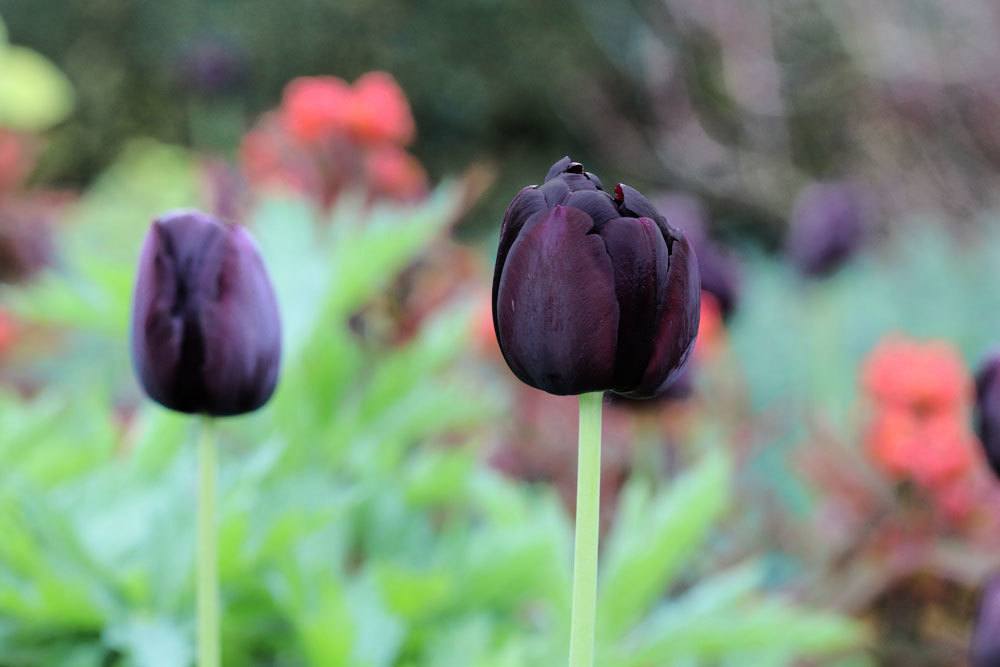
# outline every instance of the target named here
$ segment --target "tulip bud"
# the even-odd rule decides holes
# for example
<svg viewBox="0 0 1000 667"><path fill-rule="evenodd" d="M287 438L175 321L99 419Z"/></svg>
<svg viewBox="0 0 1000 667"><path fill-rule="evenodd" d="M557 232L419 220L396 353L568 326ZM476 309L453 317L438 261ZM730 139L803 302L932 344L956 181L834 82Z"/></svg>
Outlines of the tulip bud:
<svg viewBox="0 0 1000 667"><path fill-rule="evenodd" d="M637 190L619 183L610 194L604 191L599 180L567 157L554 164L542 185L525 187L509 205L503 221L493 283L493 317L499 345L510 368L523 382L549 393L563 395L609 390L633 398L652 397L666 387L687 359L698 331L700 284L697 261L688 241Z"/></svg>
<svg viewBox="0 0 1000 667"><path fill-rule="evenodd" d="M816 183L802 190L795 203L791 218L787 249L788 257L805 276L820 277L831 274L855 253L862 243L865 230L865 208L861 194L856 187L846 183Z"/></svg>
<svg viewBox="0 0 1000 667"><path fill-rule="evenodd" d="M170 213L154 221L146 237L140 259L132 312L132 353L134 368L145 391L153 400L172 410L216 416L236 415L252 411L265 404L275 390L280 362L281 340L279 316L273 288L252 237L243 227L224 223L202 212L183 211Z"/></svg>
<svg viewBox="0 0 1000 667"><path fill-rule="evenodd" d="M990 354L981 365L976 377L975 427L989 464L995 473L1000 477L1000 350Z"/></svg>
<svg viewBox="0 0 1000 667"><path fill-rule="evenodd" d="M0 283L21 283L29 281L44 268L54 262L54 250L51 225L52 211L44 205L9 200L0 203Z"/></svg>
<svg viewBox="0 0 1000 667"><path fill-rule="evenodd" d="M241 88L249 79L249 71L247 54L237 46L222 38L214 37L202 37L188 47L178 60L177 67L177 74L180 85L190 92L208 97L233 92Z"/></svg>
<svg viewBox="0 0 1000 667"><path fill-rule="evenodd" d="M970 667L1000 667L1000 576L994 576L985 585L981 598L979 610L976 617L970 648Z"/></svg>

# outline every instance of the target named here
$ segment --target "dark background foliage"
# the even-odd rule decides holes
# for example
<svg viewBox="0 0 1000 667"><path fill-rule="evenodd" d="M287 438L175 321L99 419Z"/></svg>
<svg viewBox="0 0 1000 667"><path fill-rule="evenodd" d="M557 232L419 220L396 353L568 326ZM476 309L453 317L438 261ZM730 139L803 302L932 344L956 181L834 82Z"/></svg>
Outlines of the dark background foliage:
<svg viewBox="0 0 1000 667"><path fill-rule="evenodd" d="M570 150L581 159L593 158L594 143L587 129L575 121L581 77L623 90L628 85L596 46L574 3L498 2L492 0L408 2L324 2L278 3L265 0L178 1L166 3L149 0L65 0L42 12L33 0L2 0L0 9L14 41L30 45L55 61L68 75L79 92L78 109L71 120L52 134L53 144L38 178L69 184L84 184L112 160L127 139L141 134L169 142L231 151L257 114L275 105L286 82L298 75L331 74L351 79L371 69L391 71L408 93L420 129L414 151L435 178L459 172L472 161L483 160L500 166L500 186L486 208L493 213L504 204L499 200L529 174L539 178L555 158ZM211 93L193 85L186 65L210 44L226 49L238 76Z"/></svg>

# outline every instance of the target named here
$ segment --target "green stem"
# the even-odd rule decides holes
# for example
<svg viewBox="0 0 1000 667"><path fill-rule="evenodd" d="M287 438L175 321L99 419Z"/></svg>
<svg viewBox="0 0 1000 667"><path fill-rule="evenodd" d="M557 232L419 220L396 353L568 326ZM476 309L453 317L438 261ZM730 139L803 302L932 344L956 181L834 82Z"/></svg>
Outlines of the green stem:
<svg viewBox="0 0 1000 667"><path fill-rule="evenodd" d="M601 459L601 426L603 393L597 392L579 395L580 412L575 543L569 662L570 667L594 667L598 562Z"/></svg>
<svg viewBox="0 0 1000 667"><path fill-rule="evenodd" d="M198 441L199 474L197 520L198 539L197 544L197 617L198 667L220 667L219 626L219 592L217 564L216 497L217 455L211 419L203 418Z"/></svg>

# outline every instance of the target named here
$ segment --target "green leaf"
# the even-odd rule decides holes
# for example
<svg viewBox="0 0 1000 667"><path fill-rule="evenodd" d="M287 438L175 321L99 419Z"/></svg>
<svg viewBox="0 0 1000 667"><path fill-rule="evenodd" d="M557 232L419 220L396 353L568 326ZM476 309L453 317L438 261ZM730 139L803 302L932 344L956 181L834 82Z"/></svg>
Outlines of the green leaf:
<svg viewBox="0 0 1000 667"><path fill-rule="evenodd" d="M418 622L431 618L449 605L456 590L453 574L441 570L419 571L409 569L390 563L384 563L375 567L375 578L381 591L382 596L390 610L408 622Z"/></svg>
<svg viewBox="0 0 1000 667"><path fill-rule="evenodd" d="M742 658L741 664L762 664L754 657L780 656L778 660L763 663L783 665L795 658L817 657L827 653L860 647L865 638L863 627L857 622L832 614L808 611L776 600L758 600L726 610L715 610L710 613L690 613L684 603L668 606L632 638L622 653L625 658L620 664L624 667L642 667L652 664L673 664L676 659L695 655L702 661L714 661L729 656Z"/></svg>
<svg viewBox="0 0 1000 667"><path fill-rule="evenodd" d="M407 468L404 482L407 501L417 507L445 505L459 501L465 494L476 459L474 452L467 449L450 449L423 453L417 456Z"/></svg>
<svg viewBox="0 0 1000 667"><path fill-rule="evenodd" d="M366 214L363 202L344 202L335 210L331 224L333 253L331 260L333 269L331 280L335 287L329 307L345 316L368 301L393 280L399 272L414 260L445 227L453 218L460 203L460 191L455 185L447 184L438 187L425 203L414 209L403 209L387 206L377 206Z"/></svg>
<svg viewBox="0 0 1000 667"><path fill-rule="evenodd" d="M105 633L105 643L119 650L130 659L131 664L144 667L173 667L190 664L194 656L191 649L192 638L178 626L176 622L168 619L133 617L122 624L110 626Z"/></svg>
<svg viewBox="0 0 1000 667"><path fill-rule="evenodd" d="M311 665L337 667L349 665L354 642L356 621L351 614L351 609L339 583L334 580L323 582L309 582L315 589L315 602L296 614L295 622L299 632L304 654Z"/></svg>
<svg viewBox="0 0 1000 667"><path fill-rule="evenodd" d="M42 131L64 120L72 112L74 95L71 85L61 72L48 60L31 50L2 44L6 37L0 25L0 125L23 131Z"/></svg>
<svg viewBox="0 0 1000 667"><path fill-rule="evenodd" d="M621 510L606 552L598 607L599 627L606 638L619 637L641 618L657 599L665 594L668 586L679 571L694 555L728 504L731 483L729 462L721 450L714 450L694 467L658 496L652 496L648 488L638 481L631 483L623 493Z"/></svg>
<svg viewBox="0 0 1000 667"><path fill-rule="evenodd" d="M347 591L347 595L352 617L357 626L356 639L352 648L351 665L362 665L366 667L391 667L395 664L406 633L405 625L388 610L372 577L364 576L354 581Z"/></svg>

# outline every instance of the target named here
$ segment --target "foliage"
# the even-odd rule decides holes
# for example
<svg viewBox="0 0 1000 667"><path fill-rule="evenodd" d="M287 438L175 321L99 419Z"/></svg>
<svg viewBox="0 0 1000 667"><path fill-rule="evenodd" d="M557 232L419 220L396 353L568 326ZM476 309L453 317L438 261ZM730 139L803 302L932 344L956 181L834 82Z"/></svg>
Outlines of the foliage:
<svg viewBox="0 0 1000 667"><path fill-rule="evenodd" d="M419 208L385 208L343 198L328 219L300 199L268 199L256 208L252 223L276 284L288 336L283 379L272 405L252 417L221 423L220 537L224 648L229 664L484 667L558 664L564 657L569 593L570 521L552 492L505 480L479 463L484 427L504 406L504 392L464 356L472 327L473 303L461 298L434 313L413 338L393 345L367 339L350 325L362 307L387 292L399 275L438 238L458 205L458 190L444 184ZM123 355L134 255L145 221L153 212L194 200L188 157L180 150L141 142L129 149L78 207L59 267L26 292L4 291L2 301L22 318L65 331L68 339L51 367L78 371L54 373L31 400L7 393L0 398L0 533L0 665L184 665L192 660L194 462L191 421L146 404L134 411L135 394ZM855 648L864 636L857 624L829 614L808 612L763 593L763 568L752 561L715 575L699 567L695 555L712 544L714 528L730 504L731 463L717 442L684 476L661 488L636 480L626 488L621 511L606 544L600 603L602 666L639 667L666 664L790 664L796 658Z"/></svg>
<svg viewBox="0 0 1000 667"><path fill-rule="evenodd" d="M768 552L775 578L801 590L808 599L873 619L878 626L877 659L905 665L926 657L938 664L956 664L964 659L976 589L999 565L1000 524L993 509L1000 492L972 435L969 406L972 396L970 374L984 353L995 345L1000 327L1000 296L983 282L996 264L1000 243L991 216L960 239L928 221L912 220L907 229L824 281L805 281L789 267L767 256L750 257L746 266L745 305L728 327L729 352L705 373L703 390L716 400L705 408L715 421L744 441L747 462L742 480L749 510L737 530L749 551ZM956 397L957 405L937 430L894 424L903 432L877 431L884 408L863 376L867 360L909 338L919 342L903 344L904 355L888 359L892 367L878 370L895 387L911 381ZM907 449L899 453L913 471L901 476L887 467L879 445L894 437ZM938 470L957 468L957 485L920 483L928 467ZM919 368L936 361L921 358L938 350L947 351L947 368ZM940 405L923 401L917 420L940 418ZM903 606L911 612L906 618L895 612Z"/></svg>
<svg viewBox="0 0 1000 667"><path fill-rule="evenodd" d="M6 29L0 19L0 126L23 131L37 131L46 129L65 119L73 108L73 90L63 74L50 62L35 51L8 43Z"/></svg>

